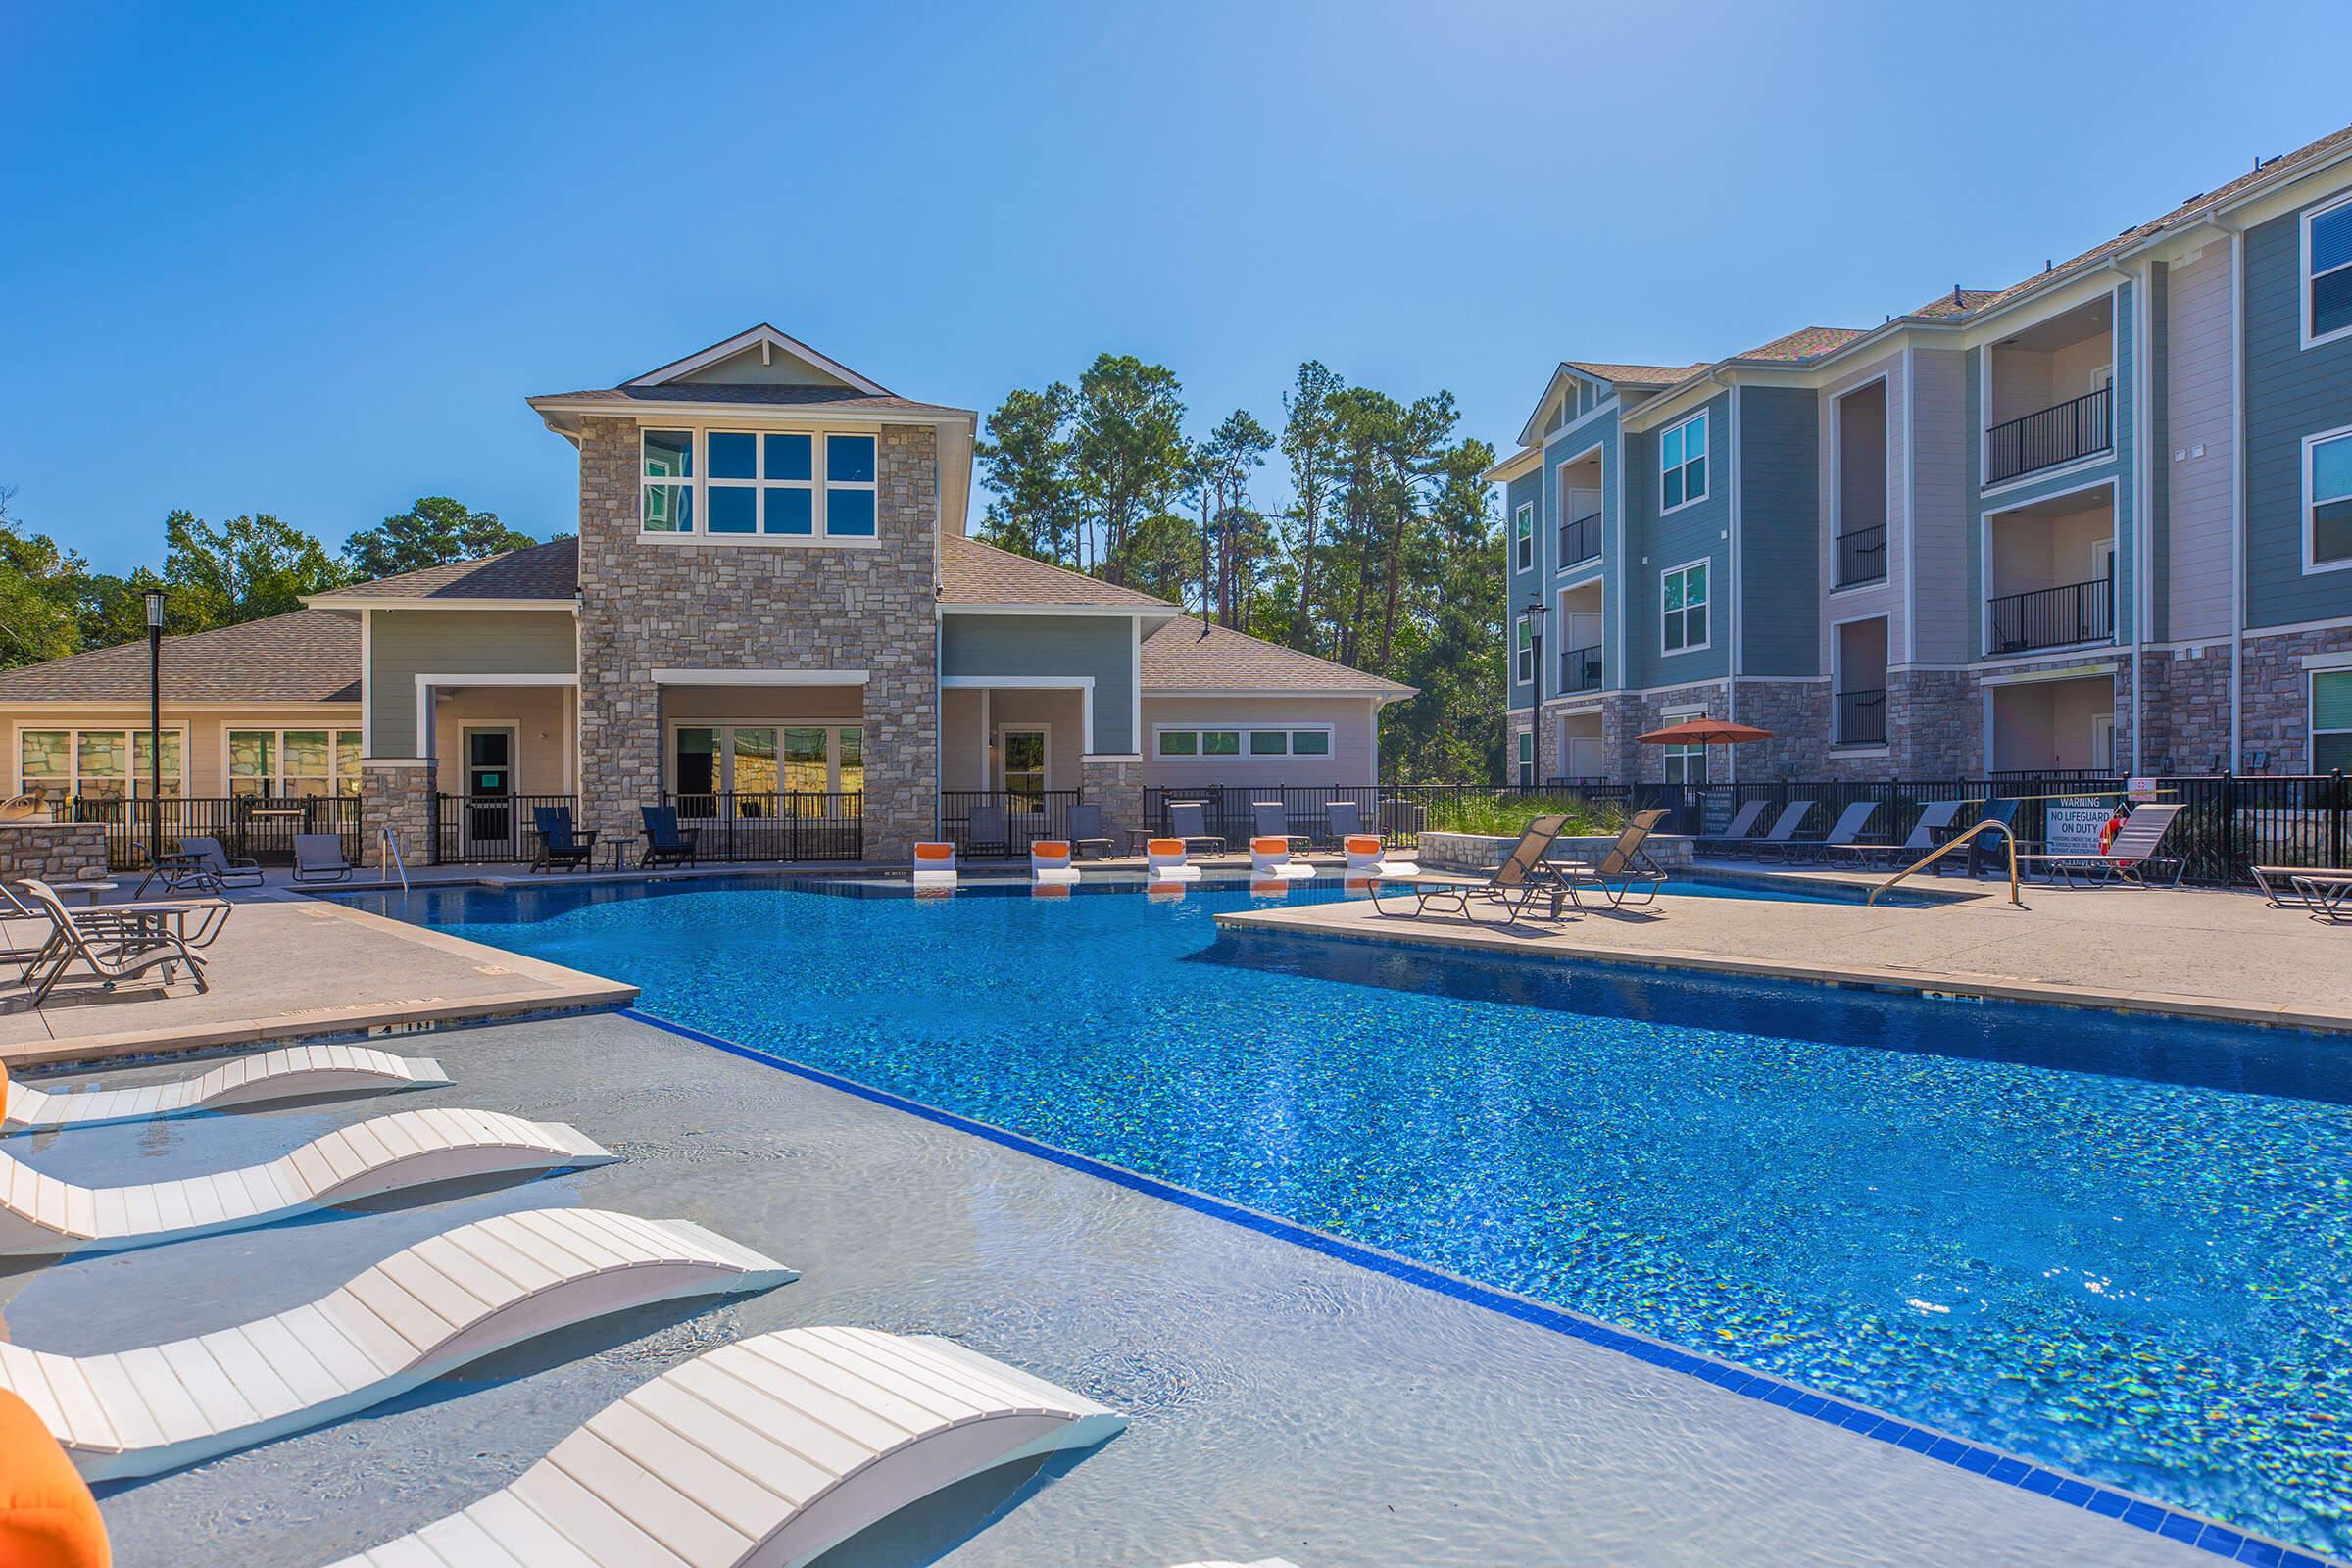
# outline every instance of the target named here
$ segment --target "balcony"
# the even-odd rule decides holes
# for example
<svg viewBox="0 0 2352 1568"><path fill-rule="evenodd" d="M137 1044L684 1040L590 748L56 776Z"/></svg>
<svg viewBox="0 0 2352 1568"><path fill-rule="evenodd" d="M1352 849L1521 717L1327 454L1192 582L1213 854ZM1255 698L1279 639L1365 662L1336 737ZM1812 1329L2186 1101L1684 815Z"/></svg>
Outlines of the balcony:
<svg viewBox="0 0 2352 1568"><path fill-rule="evenodd" d="M2114 583L2110 577L1998 597L1988 601L1989 618L1987 652L1993 655L2013 654L2114 639Z"/></svg>
<svg viewBox="0 0 2352 1568"><path fill-rule="evenodd" d="M1562 524L1559 529L1559 567L1565 569L1597 558L1601 548L1601 514L1596 512Z"/></svg>
<svg viewBox="0 0 2352 1568"><path fill-rule="evenodd" d="M1883 689L1842 691L1836 694L1837 710L1834 744L1843 746L1884 745L1886 740L1886 692Z"/></svg>
<svg viewBox="0 0 2352 1568"><path fill-rule="evenodd" d="M1599 645L1564 650L1560 657L1560 690L1564 695L1598 690L1602 682L1602 650Z"/></svg>
<svg viewBox="0 0 2352 1568"><path fill-rule="evenodd" d="M2112 387L2103 387L2081 397L2016 418L1987 429L1985 484L1993 484L2112 450Z"/></svg>
<svg viewBox="0 0 2352 1568"><path fill-rule="evenodd" d="M1886 527L1882 524L1841 533L1837 540L1837 564L1836 587L1842 588L1883 580L1886 578Z"/></svg>

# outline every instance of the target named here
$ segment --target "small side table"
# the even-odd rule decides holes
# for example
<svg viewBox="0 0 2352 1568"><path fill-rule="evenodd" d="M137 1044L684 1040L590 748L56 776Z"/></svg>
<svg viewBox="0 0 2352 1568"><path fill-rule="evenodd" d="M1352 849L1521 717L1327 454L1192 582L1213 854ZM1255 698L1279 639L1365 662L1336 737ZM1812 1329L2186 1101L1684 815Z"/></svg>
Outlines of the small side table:
<svg viewBox="0 0 2352 1568"><path fill-rule="evenodd" d="M610 870L616 873L625 869L625 857L627 846L627 841L617 836L606 842L611 854Z"/></svg>
<svg viewBox="0 0 2352 1568"><path fill-rule="evenodd" d="M99 905L102 895L117 889L121 884L115 880L92 879L62 882L51 884L52 888L61 894L77 892L87 894L86 904L94 908Z"/></svg>

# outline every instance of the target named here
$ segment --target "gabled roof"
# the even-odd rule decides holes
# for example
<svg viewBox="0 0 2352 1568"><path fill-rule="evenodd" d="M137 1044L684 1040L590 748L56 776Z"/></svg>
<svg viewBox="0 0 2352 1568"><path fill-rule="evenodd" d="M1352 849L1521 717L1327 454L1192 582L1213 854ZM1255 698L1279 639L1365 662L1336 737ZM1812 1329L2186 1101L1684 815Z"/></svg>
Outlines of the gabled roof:
<svg viewBox="0 0 2352 1568"><path fill-rule="evenodd" d="M942 415L976 419L974 412L899 397L877 382L763 322L670 363L630 378L616 386L539 395L526 400L554 429L571 435L578 416L612 410L662 407L816 412L875 416Z"/></svg>
<svg viewBox="0 0 2352 1568"><path fill-rule="evenodd" d="M163 639L161 690L165 701L176 704L358 702L360 695L361 633L357 622L347 615L308 609L211 631ZM0 672L0 702L144 702L150 693L147 644L139 641Z"/></svg>
<svg viewBox="0 0 2352 1568"><path fill-rule="evenodd" d="M1142 683L1145 690L1377 696L1393 701L1415 695L1415 688L1224 627L1206 626L1198 618L1174 618L1147 635L1142 648Z"/></svg>
<svg viewBox="0 0 2352 1568"><path fill-rule="evenodd" d="M671 383L647 386L634 385L544 395L529 400L535 409L555 405L610 405L615 407L639 407L649 405L731 405L821 409L845 413L909 412L965 415L972 411L919 402L886 393L868 394L850 388L804 385L767 385L733 383Z"/></svg>
<svg viewBox="0 0 2352 1568"><path fill-rule="evenodd" d="M1707 368L1704 363L1676 367L1668 367L1599 362L1582 362L1564 361L1564 365L1602 381L1642 389L1661 388L1675 384Z"/></svg>
<svg viewBox="0 0 2352 1568"><path fill-rule="evenodd" d="M1178 608L1156 597L1002 549L962 534L947 533L940 540L940 602L953 605L1024 605L1065 607L1098 607L1178 614Z"/></svg>
<svg viewBox="0 0 2352 1568"><path fill-rule="evenodd" d="M312 598L311 603L331 605L363 600L409 601L528 600L570 601L578 588L578 540L567 537L468 562L447 564L349 586Z"/></svg>
<svg viewBox="0 0 2352 1568"><path fill-rule="evenodd" d="M1865 329L1812 326L1789 333L1740 355L1740 359L1800 361L1813 358L1832 351L1865 334Z"/></svg>
<svg viewBox="0 0 2352 1568"><path fill-rule="evenodd" d="M886 388L763 322L683 358L634 377L624 385L638 387L666 384L758 347L765 358L780 350L789 358L837 380L851 388L869 395L889 395Z"/></svg>

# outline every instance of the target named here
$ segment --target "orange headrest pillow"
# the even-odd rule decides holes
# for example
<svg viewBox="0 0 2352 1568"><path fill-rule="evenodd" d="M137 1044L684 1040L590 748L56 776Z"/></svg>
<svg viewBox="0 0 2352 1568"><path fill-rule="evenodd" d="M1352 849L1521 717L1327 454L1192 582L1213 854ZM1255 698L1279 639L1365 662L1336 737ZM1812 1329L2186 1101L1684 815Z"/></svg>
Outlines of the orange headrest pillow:
<svg viewBox="0 0 2352 1568"><path fill-rule="evenodd" d="M1032 854L1049 858L1065 858L1070 855L1070 845L1068 841L1039 839L1032 842Z"/></svg>
<svg viewBox="0 0 2352 1568"><path fill-rule="evenodd" d="M1149 841L1149 854L1161 857L1182 856L1185 852L1184 841L1180 839L1166 838L1155 838Z"/></svg>
<svg viewBox="0 0 2352 1568"><path fill-rule="evenodd" d="M64 1450L32 1408L16 1394L0 1389L0 1563L12 1568L110 1568L111 1548L93 1496Z"/></svg>
<svg viewBox="0 0 2352 1568"><path fill-rule="evenodd" d="M1371 855L1379 853L1382 847L1382 840L1374 835L1348 835L1345 839L1346 848L1348 853L1356 855Z"/></svg>
<svg viewBox="0 0 2352 1568"><path fill-rule="evenodd" d="M954 858L955 851L953 843L937 842L917 842L914 847L914 858L918 860L948 860Z"/></svg>
<svg viewBox="0 0 2352 1568"><path fill-rule="evenodd" d="M1250 841L1252 852L1261 855L1271 855L1287 853L1290 841L1281 837L1265 836L1267 837L1253 837Z"/></svg>

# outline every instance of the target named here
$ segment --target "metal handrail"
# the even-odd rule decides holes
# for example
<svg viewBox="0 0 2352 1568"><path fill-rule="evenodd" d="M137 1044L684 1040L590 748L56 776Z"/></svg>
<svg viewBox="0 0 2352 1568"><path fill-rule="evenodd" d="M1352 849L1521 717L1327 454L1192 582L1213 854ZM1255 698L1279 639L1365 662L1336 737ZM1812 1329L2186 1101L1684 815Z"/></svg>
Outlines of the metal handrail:
<svg viewBox="0 0 2352 1568"><path fill-rule="evenodd" d="M1993 818L1986 818L1965 832L1937 847L1912 865L1898 872L1870 893L1865 906L1874 906L1878 897L1898 883L1988 830L1999 830L2006 840L2009 868L2010 900L2015 906L2024 907L2021 896L2015 834L2009 823Z"/></svg>
<svg viewBox="0 0 2352 1568"><path fill-rule="evenodd" d="M1598 557L1601 550L1600 528L1601 513L1595 512L1560 524L1558 532L1560 560L1558 566L1562 569Z"/></svg>
<svg viewBox="0 0 2352 1568"><path fill-rule="evenodd" d="M377 829L377 844L380 872L388 868L396 871L404 896L410 890L405 864L394 830L388 824Z"/></svg>
<svg viewBox="0 0 2352 1568"><path fill-rule="evenodd" d="M2112 387L2102 387L2082 396L1988 427L1985 433L1986 484L1992 484L2113 448L2111 420Z"/></svg>

